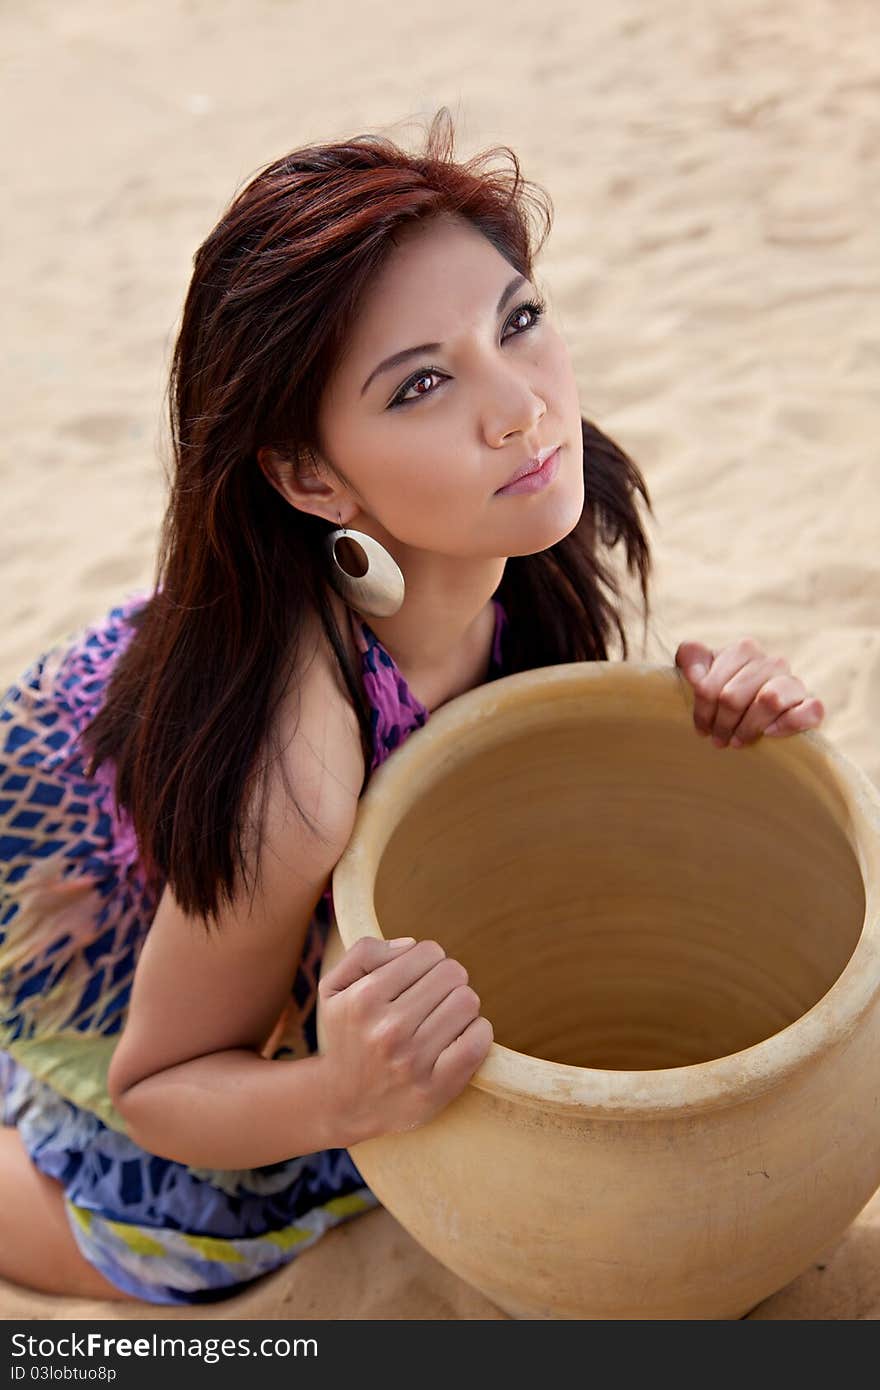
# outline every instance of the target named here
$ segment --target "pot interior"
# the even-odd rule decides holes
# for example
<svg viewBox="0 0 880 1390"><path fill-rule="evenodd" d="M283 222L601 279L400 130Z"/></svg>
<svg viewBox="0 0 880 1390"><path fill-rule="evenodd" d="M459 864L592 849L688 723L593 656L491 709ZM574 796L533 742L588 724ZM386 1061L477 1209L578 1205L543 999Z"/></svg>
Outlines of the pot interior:
<svg viewBox="0 0 880 1390"><path fill-rule="evenodd" d="M400 821L382 855L375 883L375 910L383 935L435 939L465 966L500 1045L550 1061L609 1070L680 1067L720 1058L762 1041L793 1022L820 1000L840 974L856 946L864 922L865 894L843 800L828 767L818 758L808 777L798 776L768 749L717 750L680 718L600 714L565 718L557 704L554 717L499 733L469 734L472 752L429 784Z"/></svg>

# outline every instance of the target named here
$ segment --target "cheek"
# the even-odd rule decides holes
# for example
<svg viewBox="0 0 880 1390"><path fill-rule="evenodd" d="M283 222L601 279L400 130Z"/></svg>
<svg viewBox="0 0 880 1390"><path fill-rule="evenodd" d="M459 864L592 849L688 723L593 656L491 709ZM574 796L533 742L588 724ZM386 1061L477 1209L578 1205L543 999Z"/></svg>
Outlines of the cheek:
<svg viewBox="0 0 880 1390"><path fill-rule="evenodd" d="M566 342L557 334L554 340L550 361L550 368L552 379L552 388L558 395L560 405L579 409L578 390L571 358Z"/></svg>
<svg viewBox="0 0 880 1390"><path fill-rule="evenodd" d="M391 532L415 544L446 523L456 493L461 491L464 485L454 463L454 451L426 433L424 439L413 438L409 446L382 451L381 455L370 459L367 497L375 498L377 514Z"/></svg>

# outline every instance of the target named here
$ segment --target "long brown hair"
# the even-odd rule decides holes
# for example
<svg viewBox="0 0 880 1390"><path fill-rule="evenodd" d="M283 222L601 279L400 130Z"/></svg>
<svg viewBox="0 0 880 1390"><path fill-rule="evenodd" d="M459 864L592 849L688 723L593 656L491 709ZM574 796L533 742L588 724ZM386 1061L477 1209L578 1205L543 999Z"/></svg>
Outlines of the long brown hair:
<svg viewBox="0 0 880 1390"><path fill-rule="evenodd" d="M452 213L479 228L516 270L528 277L553 220L549 196L522 176L515 152L503 145L456 163L451 115L443 106L432 119L422 154L410 154L376 133L296 150L267 165L239 192L196 254L170 374L168 395L174 470L160 538L154 592L136 616L134 635L115 667L102 708L83 735L92 773L107 758L116 764L116 800L132 817L144 863L156 883L167 881L183 909L209 922L249 874L251 844L263 821L268 767L280 751L273 739L273 713L296 671L309 610L318 613L359 721L367 770L372 760L370 713L328 600L329 570L323 540L332 525L287 504L269 483L255 457L260 446L271 445L291 458L320 454L316 422L321 392L343 350L363 292L392 248L395 230L408 221ZM637 575L647 624L650 557L634 494L652 510L645 481L633 461L592 423L583 419L585 507L575 531L542 553L508 559L497 594L509 616L504 661L509 672L565 662L608 659L607 641L615 631L627 656L618 584L599 552L623 541L629 574ZM263 789L256 819L250 814L251 782ZM495 155L506 156L511 167L492 167Z"/></svg>

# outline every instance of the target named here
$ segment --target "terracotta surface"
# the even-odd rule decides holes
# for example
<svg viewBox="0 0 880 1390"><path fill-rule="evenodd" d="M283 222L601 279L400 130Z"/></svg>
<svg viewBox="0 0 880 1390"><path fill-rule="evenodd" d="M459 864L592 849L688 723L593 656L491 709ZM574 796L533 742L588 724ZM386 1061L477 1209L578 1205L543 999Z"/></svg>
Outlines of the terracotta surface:
<svg viewBox="0 0 880 1390"><path fill-rule="evenodd" d="M362 934L433 938L464 963L496 1035L491 1054L462 1095L425 1127L356 1145L351 1154L385 1207L443 1263L516 1316L586 1318L739 1318L798 1274L852 1221L880 1181L880 1080L875 1063L880 1039L880 798L870 782L817 733L761 743L727 759L693 734L689 688L671 670L598 662L529 671L479 688L439 709L376 774L361 803L353 837L332 878L339 931L324 968Z"/></svg>

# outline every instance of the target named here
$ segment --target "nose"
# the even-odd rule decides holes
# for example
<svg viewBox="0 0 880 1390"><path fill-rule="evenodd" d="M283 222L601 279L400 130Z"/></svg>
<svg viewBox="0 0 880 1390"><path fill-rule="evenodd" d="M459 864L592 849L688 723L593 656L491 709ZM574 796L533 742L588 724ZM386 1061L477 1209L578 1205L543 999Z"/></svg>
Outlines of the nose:
<svg viewBox="0 0 880 1390"><path fill-rule="evenodd" d="M522 436L534 447L535 454L540 449L539 426L547 411L546 401L532 389L521 382L519 388L510 392L510 399L502 406L496 402L492 410L487 412L485 431L487 442L494 447L501 447L515 437Z"/></svg>

